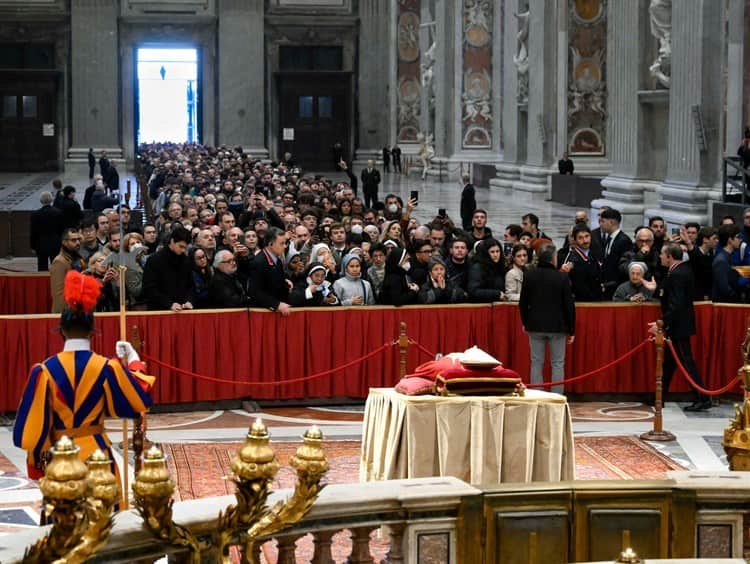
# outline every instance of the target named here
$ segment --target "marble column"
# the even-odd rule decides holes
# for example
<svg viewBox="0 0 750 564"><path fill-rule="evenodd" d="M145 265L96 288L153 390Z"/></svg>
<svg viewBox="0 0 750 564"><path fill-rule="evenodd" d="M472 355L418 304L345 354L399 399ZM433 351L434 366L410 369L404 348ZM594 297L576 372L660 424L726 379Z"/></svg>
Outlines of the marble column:
<svg viewBox="0 0 750 564"><path fill-rule="evenodd" d="M647 210L647 216L660 212L667 222L674 225L687 221L708 222L707 199L720 195L720 163L723 152L722 107L723 72L724 4L709 0L695 0L691 2L674 2L672 6L672 65L669 107L667 174L665 180L657 189L659 209ZM696 122L696 109L701 115L702 133Z"/></svg>
<svg viewBox="0 0 750 564"><path fill-rule="evenodd" d="M618 209L623 215L625 227L638 225L643 222L644 208L644 186L641 165L640 153L644 146L639 134L643 127L643 110L638 95L642 72L642 46L647 43L645 35L648 31L648 12L643 0L618 0L609 4L609 46L607 58L608 78L607 84L609 113L607 146L611 165L611 173L602 180L603 193L601 198L592 202L592 208L596 210L605 205Z"/></svg>
<svg viewBox="0 0 750 564"><path fill-rule="evenodd" d="M502 90L502 118L503 162L496 165L497 175L495 179L490 180L490 186L509 190L519 178L519 164L525 157L525 128L526 104L519 101L519 94L518 90L519 82L518 71L512 58L517 54L518 46L517 34L519 30L517 14L525 10L525 5L521 5L524 0L506 0L502 36L504 54L502 58L503 71Z"/></svg>
<svg viewBox="0 0 750 564"><path fill-rule="evenodd" d="M742 138L745 124L743 114L743 82L744 54L745 0L729 0L728 7L728 16L727 59L726 63L727 73L727 112L725 146L727 153L734 150Z"/></svg>
<svg viewBox="0 0 750 564"><path fill-rule="evenodd" d="M557 42L556 11L547 9L545 0L529 0L529 32L528 43L529 65L529 87L527 115L528 121L525 162L520 168L520 180L513 182L513 190L520 195L526 194L539 199L546 198L548 191L548 180L550 167L553 161L553 153L556 122L556 94Z"/></svg>
<svg viewBox="0 0 750 564"><path fill-rule="evenodd" d="M87 153L90 146L98 153L104 149L115 162L122 160L122 148L120 138L120 109L118 91L119 78L118 41L118 3L107 0L71 0L71 145L65 163L66 172L88 174Z"/></svg>
<svg viewBox="0 0 750 564"><path fill-rule="evenodd" d="M264 78L264 0L222 0L218 5L218 131L217 140L220 145L239 146L254 156L263 158L268 156L268 149L265 144L265 118L267 111L265 101ZM241 45L241 54L237 49Z"/></svg>
<svg viewBox="0 0 750 564"><path fill-rule="evenodd" d="M356 160L365 160L369 158L382 159L381 149L387 144L392 144L393 140L389 139L389 120L384 117L388 115L388 110L384 105L389 100L390 78L390 63L393 59L389 46L389 25L391 2L383 0L359 0L359 47L357 103L358 119L358 136L356 150Z"/></svg>

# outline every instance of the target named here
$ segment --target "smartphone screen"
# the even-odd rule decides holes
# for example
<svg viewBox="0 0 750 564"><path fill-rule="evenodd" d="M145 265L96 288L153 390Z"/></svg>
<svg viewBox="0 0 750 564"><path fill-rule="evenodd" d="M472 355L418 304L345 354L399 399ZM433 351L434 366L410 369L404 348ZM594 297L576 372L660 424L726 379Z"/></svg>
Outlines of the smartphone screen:
<svg viewBox="0 0 750 564"><path fill-rule="evenodd" d="M672 235L679 235L680 233L680 228L678 227L673 227L671 231Z"/></svg>
<svg viewBox="0 0 750 564"><path fill-rule="evenodd" d="M438 216L442 217L446 216L446 209L444 208L439 208L438 211Z"/></svg>
<svg viewBox="0 0 750 564"><path fill-rule="evenodd" d="M410 199L415 201L416 202L418 201L419 193L418 191L412 190L410 193Z"/></svg>

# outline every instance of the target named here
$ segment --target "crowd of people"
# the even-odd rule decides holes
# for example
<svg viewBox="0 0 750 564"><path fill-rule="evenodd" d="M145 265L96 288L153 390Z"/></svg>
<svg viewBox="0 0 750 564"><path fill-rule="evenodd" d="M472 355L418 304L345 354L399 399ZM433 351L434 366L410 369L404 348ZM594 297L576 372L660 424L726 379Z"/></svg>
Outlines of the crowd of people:
<svg viewBox="0 0 750 564"><path fill-rule="evenodd" d="M165 144L140 146L139 157L155 211L153 221L139 222L97 176L82 209L77 203L74 186L59 187L58 194L43 193L37 219L32 216L32 238L42 269L49 259L54 312L62 308L62 282L68 269L79 270L99 279L103 287L100 312L118 308L120 263L125 265L126 302L130 309L177 310L198 308L261 307L288 313L290 307L387 304L392 305L519 301L526 271L535 266L540 245L551 242L533 212L524 215L517 224L507 225L501 238L487 227L487 212L476 207L471 179L464 176L459 226L443 210L426 222L418 221L414 213L417 202L390 193L380 200L375 183L368 186L366 201L356 193L357 177L345 162L341 162L350 182L333 182L325 178L304 176L288 154L283 162L264 163L236 148ZM658 258L666 241L679 243L694 275L695 300L743 301L746 280L732 267L749 264L750 209L742 230L728 217L719 229L687 223L669 237L664 220L657 216L635 230L633 239L620 229L621 215L616 209L601 208L596 229L591 229L586 211L576 211L568 237L559 246L555 265L569 278L576 303L607 300L641 302L657 299L659 286L667 271ZM378 171L371 161L359 176L365 186ZM61 234L60 246L39 234L52 226Z"/></svg>

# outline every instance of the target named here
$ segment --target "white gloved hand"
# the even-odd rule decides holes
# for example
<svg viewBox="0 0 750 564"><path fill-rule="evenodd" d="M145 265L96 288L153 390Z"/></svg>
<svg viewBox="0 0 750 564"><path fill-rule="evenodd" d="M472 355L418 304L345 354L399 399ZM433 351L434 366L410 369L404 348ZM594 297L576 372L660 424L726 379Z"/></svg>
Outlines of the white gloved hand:
<svg viewBox="0 0 750 564"><path fill-rule="evenodd" d="M124 357L126 361L126 365L131 365L129 364L135 361L140 361L140 357L130 343L126 341L116 341L116 355L120 358Z"/></svg>

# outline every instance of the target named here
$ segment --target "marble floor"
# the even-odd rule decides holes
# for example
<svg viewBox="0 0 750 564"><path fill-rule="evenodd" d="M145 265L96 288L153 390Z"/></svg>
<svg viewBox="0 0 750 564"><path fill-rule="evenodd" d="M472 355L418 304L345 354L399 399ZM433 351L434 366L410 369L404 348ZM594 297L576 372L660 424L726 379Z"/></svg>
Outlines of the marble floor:
<svg viewBox="0 0 750 564"><path fill-rule="evenodd" d="M567 231L573 223L575 209L558 203L543 201L527 201L502 190L478 188L476 192L477 206L488 211L488 225L497 236L502 237L505 226L511 223L521 223L521 216L529 212L535 213L540 219L540 228L559 245ZM419 202L415 215L420 222L428 222L434 218L439 208L446 208L448 214L456 223L460 223L459 206L462 187L458 181L440 181L428 178L425 182L413 175L384 174L379 193L381 200L389 193L394 193L406 201L411 191L419 191ZM0 210L32 210L39 207L39 194L45 190L52 190L52 181L59 176L65 185L71 184L77 187L77 197L82 201L84 189L91 183L87 178L43 173L0 173ZM31 271L36 269L36 259L15 257L11 260L0 257L0 267ZM134 176L122 173L121 178L122 187L129 178L135 187ZM340 173L322 173L327 177L337 180L346 178Z"/></svg>

